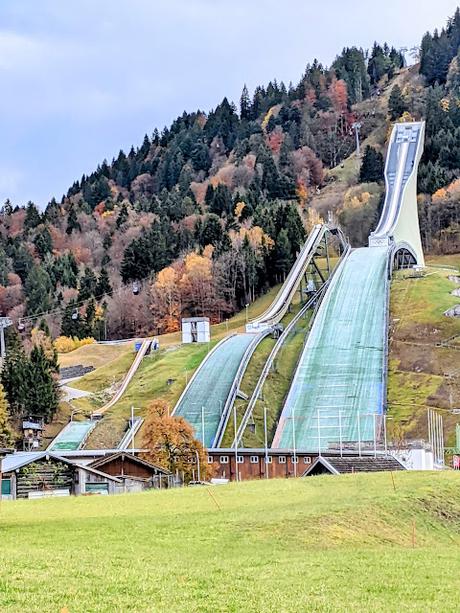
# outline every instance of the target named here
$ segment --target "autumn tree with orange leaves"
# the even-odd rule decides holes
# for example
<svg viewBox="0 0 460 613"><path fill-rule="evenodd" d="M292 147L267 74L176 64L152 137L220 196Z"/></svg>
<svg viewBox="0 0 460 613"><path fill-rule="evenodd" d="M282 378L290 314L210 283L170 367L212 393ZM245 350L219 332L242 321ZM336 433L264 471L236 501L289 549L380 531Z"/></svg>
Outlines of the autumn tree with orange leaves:
<svg viewBox="0 0 460 613"><path fill-rule="evenodd" d="M149 407L149 412L144 429L143 446L146 451L142 454L143 458L149 461L183 477L185 482L198 479L198 460L199 462L201 480L208 479L212 476L212 470L207 461L206 453L202 444L195 438L193 428L181 417L171 417L168 403L160 398L152 402Z"/></svg>

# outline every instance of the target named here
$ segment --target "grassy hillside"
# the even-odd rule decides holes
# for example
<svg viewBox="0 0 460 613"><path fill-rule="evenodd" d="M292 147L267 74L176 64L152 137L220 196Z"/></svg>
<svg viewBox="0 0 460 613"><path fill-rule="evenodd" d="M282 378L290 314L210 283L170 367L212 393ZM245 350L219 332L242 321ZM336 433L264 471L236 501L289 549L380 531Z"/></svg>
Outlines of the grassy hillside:
<svg viewBox="0 0 460 613"><path fill-rule="evenodd" d="M426 412L428 407L439 408L444 416L445 432L448 436L447 444L453 444L454 426L458 417L449 413L451 409L460 407L460 320L442 315L446 310L459 302L458 298L451 295L452 290L458 286L447 279L456 271L445 267L460 264L460 256L429 257L427 274L422 278L411 278L407 272L396 273L392 283L390 312L390 361L388 394L390 422L389 431L397 438L427 438ZM447 347L439 346L442 342L459 334Z"/></svg>
<svg viewBox="0 0 460 613"><path fill-rule="evenodd" d="M163 397L173 407L188 381L211 347L229 332L245 330L246 312L242 311L228 321L228 325L224 323L212 326L211 334L212 340L209 345L181 345L179 333L159 336L161 349L159 353L145 358L122 399L109 411L88 439L87 447L112 447L118 443L126 426L131 404L142 409L135 415L145 415L147 407L154 398ZM119 357L76 381L71 385L76 388L92 392L94 396L75 400L71 403L88 414L106 402L115 392L116 387L120 384L134 358L132 343ZM253 318L263 312L271 303L279 288L275 287L248 307L248 317ZM81 348L79 358L84 359L84 350L91 352L92 345ZM107 355L111 357L111 348L107 346Z"/></svg>
<svg viewBox="0 0 460 613"><path fill-rule="evenodd" d="M73 613L122 611L227 612L234 611L286 613L310 611L442 611L446 613L457 611L460 580L456 570L460 553L460 501L457 473L395 473L395 491L390 474L378 474L234 484L221 488L166 491L108 498L95 497L4 503L0 515L2 542L0 550L0 610L12 612L33 611L43 613L67 610Z"/></svg>

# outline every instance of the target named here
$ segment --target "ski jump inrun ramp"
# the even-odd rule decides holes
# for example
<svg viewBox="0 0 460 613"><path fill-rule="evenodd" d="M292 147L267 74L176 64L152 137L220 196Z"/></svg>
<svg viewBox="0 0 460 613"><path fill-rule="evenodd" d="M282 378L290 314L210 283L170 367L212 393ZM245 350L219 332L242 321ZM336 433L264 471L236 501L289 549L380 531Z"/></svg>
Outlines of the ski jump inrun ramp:
<svg viewBox="0 0 460 613"><path fill-rule="evenodd" d="M174 408L173 415L184 417L194 428L196 437L207 447L218 447L221 443L233 404L239 391L240 384L249 361L258 344L270 333L274 325L280 322L287 312L300 283L325 236L331 230L325 225L318 224L312 230L284 283L271 305L261 316L247 324L246 333L234 334L225 338L211 351L195 373Z"/></svg>
<svg viewBox="0 0 460 613"><path fill-rule="evenodd" d="M393 129L388 150L385 169L386 196L380 220L376 229L369 238L369 247L352 250L341 263L328 288L304 348L285 403L272 444L274 448L296 448L307 450L323 450L349 442L372 441L375 436L376 421L386 408L386 390L389 278L394 266L424 265L418 219L416 195L417 170L423 147L424 123L397 123Z"/></svg>

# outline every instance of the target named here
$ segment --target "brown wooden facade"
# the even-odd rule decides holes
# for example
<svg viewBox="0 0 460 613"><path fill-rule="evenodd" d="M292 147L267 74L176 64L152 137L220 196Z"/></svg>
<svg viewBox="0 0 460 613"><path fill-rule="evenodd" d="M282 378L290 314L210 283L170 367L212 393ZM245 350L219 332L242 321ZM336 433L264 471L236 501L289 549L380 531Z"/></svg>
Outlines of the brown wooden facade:
<svg viewBox="0 0 460 613"><path fill-rule="evenodd" d="M268 463L267 463L264 449L239 449L235 455L235 449L226 449L208 449L208 463L213 465L215 478L229 479L234 482L236 475L235 467L238 471L238 480L245 480L271 478L287 478L302 475L309 466L316 460L317 454L313 454L299 451L294 455L292 450L268 450Z"/></svg>
<svg viewBox="0 0 460 613"><path fill-rule="evenodd" d="M132 454L122 451L93 461L90 466L107 474L122 480L125 486L125 491L131 491L153 487L172 487L175 483L173 475L167 470L144 460ZM138 486L136 489L136 482Z"/></svg>

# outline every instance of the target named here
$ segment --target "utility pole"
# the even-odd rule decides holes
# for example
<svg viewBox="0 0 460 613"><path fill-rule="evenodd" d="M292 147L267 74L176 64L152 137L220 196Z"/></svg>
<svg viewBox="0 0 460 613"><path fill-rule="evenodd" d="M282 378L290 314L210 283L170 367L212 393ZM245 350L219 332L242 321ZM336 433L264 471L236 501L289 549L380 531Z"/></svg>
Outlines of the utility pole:
<svg viewBox="0 0 460 613"><path fill-rule="evenodd" d="M264 406L264 436L265 458L265 478L269 478L268 470L269 464L268 446L267 425L267 408L268 407Z"/></svg>
<svg viewBox="0 0 460 613"><path fill-rule="evenodd" d="M361 123L359 122L354 122L351 127L355 131L356 147L356 153L357 157L360 157L360 145L359 136L361 127Z"/></svg>
<svg viewBox="0 0 460 613"><path fill-rule="evenodd" d="M237 482L239 481L238 466L238 456L237 423L237 418L236 405L235 403L233 407L234 429L235 436L234 439L234 445L235 467L235 481Z"/></svg>

